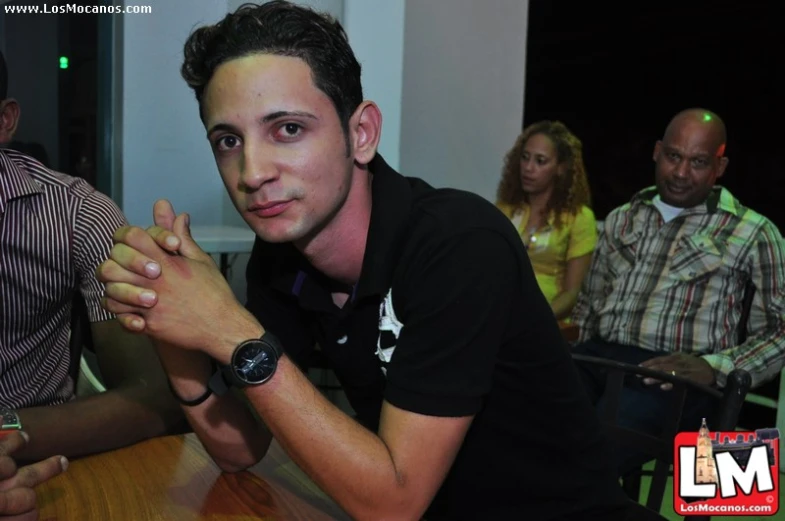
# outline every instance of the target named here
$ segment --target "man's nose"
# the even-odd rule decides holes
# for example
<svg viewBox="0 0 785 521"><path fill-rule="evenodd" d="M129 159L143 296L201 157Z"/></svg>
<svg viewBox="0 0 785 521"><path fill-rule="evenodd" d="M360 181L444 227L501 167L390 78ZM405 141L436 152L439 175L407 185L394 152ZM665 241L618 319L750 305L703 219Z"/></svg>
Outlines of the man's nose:
<svg viewBox="0 0 785 521"><path fill-rule="evenodd" d="M244 152L240 180L241 185L250 191L254 191L258 189L267 182L274 179L279 175L271 154L262 147L246 146Z"/></svg>
<svg viewBox="0 0 785 521"><path fill-rule="evenodd" d="M688 159L683 159L678 165L674 173L678 177L683 179L689 177L690 163Z"/></svg>

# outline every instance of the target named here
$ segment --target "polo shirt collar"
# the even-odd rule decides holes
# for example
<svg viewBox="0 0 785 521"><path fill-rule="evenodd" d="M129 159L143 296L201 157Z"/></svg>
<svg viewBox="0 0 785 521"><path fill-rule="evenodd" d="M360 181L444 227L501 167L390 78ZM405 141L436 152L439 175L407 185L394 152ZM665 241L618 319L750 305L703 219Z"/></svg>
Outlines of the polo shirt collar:
<svg viewBox="0 0 785 521"><path fill-rule="evenodd" d="M370 223L361 273L354 296L356 300L373 295L382 295L390 288L394 271L401 254L401 247L413 200L412 188L408 180L389 166L378 153L370 163L369 169L373 175L372 188L372 205Z"/></svg>

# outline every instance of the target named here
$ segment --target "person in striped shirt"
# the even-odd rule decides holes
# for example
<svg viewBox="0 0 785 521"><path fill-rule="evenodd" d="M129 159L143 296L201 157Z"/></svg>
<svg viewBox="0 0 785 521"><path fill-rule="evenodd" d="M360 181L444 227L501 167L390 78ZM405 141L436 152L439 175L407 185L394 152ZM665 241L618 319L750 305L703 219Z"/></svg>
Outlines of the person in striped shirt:
<svg viewBox="0 0 785 521"><path fill-rule="evenodd" d="M4 60L0 53L0 407L3 417L18 418L11 427L25 432L30 438L13 456L21 461L39 460L55 455L74 457L110 450L168 432L182 423L182 412L168 391L168 385L154 349L146 336L127 333L101 305L104 288L95 278L95 269L111 250L113 231L128 223L115 203L82 180L51 170L25 154L2 147L13 138L20 112L18 103L8 98L8 75ZM77 291L85 301L95 348L107 392L87 397L75 397L75 383L70 375L70 335L72 304Z"/></svg>
<svg viewBox="0 0 785 521"><path fill-rule="evenodd" d="M656 185L638 192L630 202L612 211L603 223L588 276L583 285L571 318L581 331L573 352L637 364L687 378L702 384L723 388L729 373L736 367L750 372L754 388L779 374L785 360L785 251L779 230L766 218L741 204L727 189L715 184L727 168L725 124L716 113L695 107L678 113L671 121L654 149ZM620 421L638 429L658 433L670 385L650 379L628 384L622 396ZM713 403L694 395L688 397L681 423L684 430L697 430L702 417L710 417ZM586 386L598 407L602 407L602 378L582 367ZM621 475L639 466L646 457L632 453L621 454ZM754 298L747 323L741 323L743 294L754 286ZM747 328L748 337L742 344L737 341L742 328Z"/></svg>

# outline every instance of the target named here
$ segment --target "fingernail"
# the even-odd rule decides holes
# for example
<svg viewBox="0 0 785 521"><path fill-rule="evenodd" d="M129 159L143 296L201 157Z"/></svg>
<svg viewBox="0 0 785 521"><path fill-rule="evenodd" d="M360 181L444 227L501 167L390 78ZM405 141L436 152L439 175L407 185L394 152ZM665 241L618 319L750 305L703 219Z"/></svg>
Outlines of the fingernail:
<svg viewBox="0 0 785 521"><path fill-rule="evenodd" d="M187 212L185 215L185 223L186 227L190 227L190 216Z"/></svg>
<svg viewBox="0 0 785 521"><path fill-rule="evenodd" d="M63 456L61 456L60 459L61 466L63 471L65 471L68 469L69 465L69 461Z"/></svg>
<svg viewBox="0 0 785 521"><path fill-rule="evenodd" d="M168 236L165 242L166 242L167 245L174 248L179 246L179 241L176 237L172 236Z"/></svg>
<svg viewBox="0 0 785 521"><path fill-rule="evenodd" d="M160 273L160 267L157 263L153 262L148 262L145 266L145 271L148 275L153 276L158 276Z"/></svg>
<svg viewBox="0 0 785 521"><path fill-rule="evenodd" d="M140 319L133 319L131 322L131 326L135 329L140 330L142 329L144 325L142 320Z"/></svg>
<svg viewBox="0 0 785 521"><path fill-rule="evenodd" d="M24 439L26 443L29 442L29 436L26 432L22 431L20 431L20 434Z"/></svg>
<svg viewBox="0 0 785 521"><path fill-rule="evenodd" d="M147 290L144 291L140 293L140 299L143 303L151 305L155 303L156 298L156 294L154 292Z"/></svg>

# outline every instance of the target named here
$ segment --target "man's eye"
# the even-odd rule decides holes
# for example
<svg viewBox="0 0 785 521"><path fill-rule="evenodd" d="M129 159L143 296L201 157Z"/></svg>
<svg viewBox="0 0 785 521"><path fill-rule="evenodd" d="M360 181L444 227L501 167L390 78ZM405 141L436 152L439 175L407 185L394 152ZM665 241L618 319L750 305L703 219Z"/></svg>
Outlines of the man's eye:
<svg viewBox="0 0 785 521"><path fill-rule="evenodd" d="M302 132L303 127L296 123L287 123L279 127L278 134L279 139L291 139L299 136Z"/></svg>
<svg viewBox="0 0 785 521"><path fill-rule="evenodd" d="M704 168L708 166L708 162L704 159L696 159L692 161L692 164L694 168Z"/></svg>
<svg viewBox="0 0 785 521"><path fill-rule="evenodd" d="M234 136L229 135L223 137L219 139L216 143L218 150L225 151L234 148L239 145L239 139Z"/></svg>

